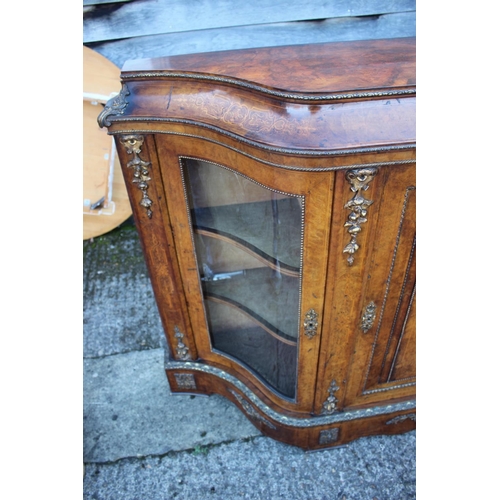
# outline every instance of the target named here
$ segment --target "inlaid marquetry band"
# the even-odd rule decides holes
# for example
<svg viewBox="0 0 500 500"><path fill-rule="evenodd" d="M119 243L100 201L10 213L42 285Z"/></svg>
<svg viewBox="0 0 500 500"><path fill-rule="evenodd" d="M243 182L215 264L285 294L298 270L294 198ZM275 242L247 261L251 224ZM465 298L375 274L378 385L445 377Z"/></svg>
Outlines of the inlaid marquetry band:
<svg viewBox="0 0 500 500"><path fill-rule="evenodd" d="M150 188L148 183L151 179L149 176L149 168L152 163L144 161L140 157L141 149L144 142L144 135L131 134L129 135L120 135L120 141L125 147L128 154L133 154L133 159L127 163L127 167L134 169L133 179L132 182L142 191L142 198L139 203L146 211L148 217L151 218L153 213L151 207L153 203L146 191Z"/></svg>
<svg viewBox="0 0 500 500"><path fill-rule="evenodd" d="M361 230L361 224L367 222L367 211L369 206L373 204L373 201L364 198L362 192L367 190L371 181L377 172L377 168L363 168L350 170L346 172L345 176L350 185L350 190L355 193L354 197L347 202L344 207L351 211L344 226L348 228L347 231L351 237L350 241L342 251L348 254L347 262L351 266L354 262L354 254L359 250L359 245L356 238Z"/></svg>
<svg viewBox="0 0 500 500"><path fill-rule="evenodd" d="M320 101L362 99L368 99L386 97L397 97L412 96L416 95L416 88L402 89L398 89L383 91L373 91L342 93L313 94L294 92L286 92L261 86L247 81L234 78L192 73L174 72L150 71L146 72L125 73L121 75L122 80L128 80L148 78L160 79L177 78L208 81L233 85L281 98L316 102Z"/></svg>
<svg viewBox="0 0 500 500"><path fill-rule="evenodd" d="M109 118L110 116L121 115L123 114L128 104L126 96L130 95L130 92L126 85L127 84L122 84L122 87L118 95L110 99L106 104L104 108L99 115L97 119L100 128L107 127L111 125Z"/></svg>
<svg viewBox="0 0 500 500"><path fill-rule="evenodd" d="M165 370L190 370L215 376L226 382L231 384L243 394L248 400L253 405L271 420L288 426L300 428L308 428L364 418L395 413L416 408L416 400L373 407L355 410L349 410L335 413L331 415L326 415L314 416L310 418L299 418L289 417L281 414L266 405L242 382L235 377L215 367L191 361L182 362L184 361L167 360L165 363Z"/></svg>

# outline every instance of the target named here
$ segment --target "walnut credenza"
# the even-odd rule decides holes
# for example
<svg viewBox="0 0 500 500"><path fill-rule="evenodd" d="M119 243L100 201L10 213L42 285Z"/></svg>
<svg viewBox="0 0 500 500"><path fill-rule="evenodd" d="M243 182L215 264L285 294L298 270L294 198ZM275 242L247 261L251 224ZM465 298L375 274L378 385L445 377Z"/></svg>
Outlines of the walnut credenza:
<svg viewBox="0 0 500 500"><path fill-rule="evenodd" d="M402 433L415 428L415 199L415 38L319 44L187 55L127 62L121 72L122 91L105 106L98 120L114 137L171 355L165 366L172 392L222 394L236 404L262 432L276 439L308 449L335 446L366 435Z"/></svg>

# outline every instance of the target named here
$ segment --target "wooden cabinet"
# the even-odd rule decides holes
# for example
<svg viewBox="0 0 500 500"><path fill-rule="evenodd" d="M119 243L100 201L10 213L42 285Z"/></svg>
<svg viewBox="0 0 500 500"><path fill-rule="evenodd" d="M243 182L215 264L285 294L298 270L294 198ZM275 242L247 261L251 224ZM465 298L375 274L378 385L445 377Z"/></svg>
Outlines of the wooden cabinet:
<svg viewBox="0 0 500 500"><path fill-rule="evenodd" d="M308 449L339 445L364 435L402 433L415 427L415 39L403 39L321 44L201 54L127 62L122 71L122 92L103 109L98 121L114 136L171 354L165 369L173 392L220 394L232 400L265 435Z"/></svg>

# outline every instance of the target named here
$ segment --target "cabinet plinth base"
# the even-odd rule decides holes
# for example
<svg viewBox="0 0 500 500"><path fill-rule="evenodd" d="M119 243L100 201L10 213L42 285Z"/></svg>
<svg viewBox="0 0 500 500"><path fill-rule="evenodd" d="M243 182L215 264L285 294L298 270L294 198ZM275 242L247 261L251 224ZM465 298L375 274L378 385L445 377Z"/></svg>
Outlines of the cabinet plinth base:
<svg viewBox="0 0 500 500"><path fill-rule="evenodd" d="M412 400L360 409L337 412L332 414L307 417L287 416L268 406L253 393L245 384L235 377L218 368L197 362L168 360L165 364L165 368L172 392L194 394L220 394L236 404L254 425L265 435L282 442L310 450L339 446L361 437L384 434L388 435L403 433L416 429L416 400Z"/></svg>

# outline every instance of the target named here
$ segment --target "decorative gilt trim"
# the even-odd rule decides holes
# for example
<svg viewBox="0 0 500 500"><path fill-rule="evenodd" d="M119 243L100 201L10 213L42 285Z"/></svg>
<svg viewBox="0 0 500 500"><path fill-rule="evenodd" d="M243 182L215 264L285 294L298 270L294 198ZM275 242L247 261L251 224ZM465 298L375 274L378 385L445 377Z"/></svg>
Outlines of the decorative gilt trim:
<svg viewBox="0 0 500 500"><path fill-rule="evenodd" d="M372 328L376 317L376 305L372 300L366 307L364 313L362 317L360 326L363 332L365 333Z"/></svg>
<svg viewBox="0 0 500 500"><path fill-rule="evenodd" d="M403 415L399 415L391 419L386 422L386 425L389 425L399 423L408 419L412 420L416 422L416 414L414 413L411 413Z"/></svg>
<svg viewBox="0 0 500 500"><path fill-rule="evenodd" d="M318 151L309 149L294 149L269 146L265 144L257 142L215 126L203 123L198 121L174 118L162 118L149 116L139 117L132 117L129 116L121 118L119 117L112 121L126 123L149 122L182 124L210 130L219 134L236 140L241 143L245 143L262 150L299 156L315 157L320 156L339 156L347 154L382 153L383 152L396 152L416 149L416 143L386 146L370 146L359 148L349 148L334 150L326 150ZM150 129L143 129L127 132L134 132L179 135L189 137L200 138L206 141L219 144L244 154L242 151L206 137L176 132ZM302 170L307 171L316 170L327 171L332 169L326 168L316 169L306 168L304 169L291 167L292 170ZM388 164L405 164L406 162L415 163L417 160L399 160ZM122 133L127 131L108 131L110 135ZM351 165L346 167L338 167L341 168L352 168L356 165ZM387 164L387 162L382 162L381 165Z"/></svg>
<svg viewBox="0 0 500 500"><path fill-rule="evenodd" d="M184 334L180 330L176 324L174 327L174 335L177 340L177 344L176 349L177 358L183 360L191 360L192 358L189 352L189 348L183 343L182 339L184 338Z"/></svg>
<svg viewBox="0 0 500 500"><path fill-rule="evenodd" d="M411 410L416 407L416 401L413 399L409 401L394 403L367 408L350 410L339 412L329 415L314 416L309 418L301 418L286 416L269 407L259 398L242 382L235 377L220 369L212 366L192 361L177 361L169 359L165 361L165 370L190 370L215 376L226 382L231 384L239 391L260 411L274 421L287 426L299 428L311 428L376 416L385 415Z"/></svg>
<svg viewBox="0 0 500 500"><path fill-rule="evenodd" d="M351 236L351 240L342 252L349 254L347 261L349 265L353 265L354 259L353 255L359 248L357 241L357 236L361 229L360 224L368 221L366 217L368 207L374 202L366 199L362 196L362 191L366 191L369 187L369 184L377 172L377 168L364 168L360 169L350 170L346 172L346 178L350 184L350 188L356 195L345 204L344 208L352 210L344 226L348 228L348 232Z"/></svg>
<svg viewBox="0 0 500 500"><path fill-rule="evenodd" d="M139 157L144 140L144 136L142 135L130 134L132 135L123 135L120 137L120 141L125 147L128 154L133 154L134 156L132 160L127 163L127 167L134 169L134 178L132 182L135 183L142 193L143 197L139 204L146 209L146 213L150 219L153 213L151 209L153 202L148 196L147 191L149 187L148 183L151 179L149 176L149 168L152 164L143 160Z"/></svg>
<svg viewBox="0 0 500 500"><path fill-rule="evenodd" d="M197 388L195 379L194 374L188 373L174 373L174 376L176 380L177 388L180 389L191 389L196 390Z"/></svg>
<svg viewBox="0 0 500 500"><path fill-rule="evenodd" d="M416 381L412 382L411 382L403 384L399 384L386 387L368 390L363 390L362 395L371 394L385 392L398 389L416 386ZM412 378L410 377L406 379L403 380L408 380Z"/></svg>
<svg viewBox="0 0 500 500"><path fill-rule="evenodd" d="M339 428L331 428L333 429L324 430L320 431L318 443L321 444L329 444L337 441L338 439L339 432Z"/></svg>
<svg viewBox="0 0 500 500"><path fill-rule="evenodd" d="M406 332L407 323L412 309L416 294L416 282L414 282L411 297L409 301L397 345L393 357L391 365L386 382L390 382L393 374L403 338ZM394 318L398 318L401 306L408 281L408 277L413 262L416 243L416 235L413 240L413 244L406 271L405 276ZM382 367L385 367L385 363L389 352L389 347L393 337L394 337L395 321L393 321L389 338L384 356L384 361ZM396 380L406 380L400 378Z"/></svg>
<svg viewBox="0 0 500 500"><path fill-rule="evenodd" d="M128 104L128 101L126 100L126 96L130 95L130 91L128 90L127 85L123 83L119 94L109 100L106 104L104 108L99 115L97 119L100 128L107 127L111 126L111 122L108 118L109 116L118 115L123 115L124 111Z"/></svg>
<svg viewBox="0 0 500 500"><path fill-rule="evenodd" d="M326 400L323 404L323 408L321 412L322 415L328 415L333 413L337 411L337 405L338 401L334 394L336 392L340 389L337 385L335 380L333 380L330 385L328 390L329 394L328 398Z"/></svg>
<svg viewBox="0 0 500 500"><path fill-rule="evenodd" d="M253 408L253 406L241 396L241 395L230 389L228 390L233 394L244 410L250 417L257 420L261 422L272 429L276 429L276 427Z"/></svg>
<svg viewBox="0 0 500 500"><path fill-rule="evenodd" d="M139 72L124 74L121 75L121 79L126 80L149 78L165 79L170 78L183 78L197 80L202 80L234 85L282 98L293 99L304 101L311 101L315 102L319 101L338 100L363 99L382 97L393 97L412 96L416 95L416 88L404 89L399 89L384 91L374 91L356 92L344 94L314 94L285 92L275 89L268 88L243 80L233 78L193 73L153 71L148 72Z"/></svg>
<svg viewBox="0 0 500 500"><path fill-rule="evenodd" d="M317 333L318 321L317 322L318 315L314 309L310 309L310 310L306 312L304 322L303 324L304 328L304 334L310 339L314 337Z"/></svg>

